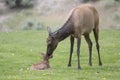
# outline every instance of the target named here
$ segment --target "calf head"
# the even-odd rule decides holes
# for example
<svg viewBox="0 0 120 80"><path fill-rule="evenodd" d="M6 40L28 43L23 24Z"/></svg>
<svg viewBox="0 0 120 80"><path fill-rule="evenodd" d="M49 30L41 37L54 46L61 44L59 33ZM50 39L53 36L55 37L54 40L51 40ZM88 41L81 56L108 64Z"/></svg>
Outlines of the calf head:
<svg viewBox="0 0 120 80"><path fill-rule="evenodd" d="M44 70L50 68L49 61L49 57L45 56L47 55L43 53L41 53L42 59L43 60L35 64L33 64L30 68L30 70Z"/></svg>

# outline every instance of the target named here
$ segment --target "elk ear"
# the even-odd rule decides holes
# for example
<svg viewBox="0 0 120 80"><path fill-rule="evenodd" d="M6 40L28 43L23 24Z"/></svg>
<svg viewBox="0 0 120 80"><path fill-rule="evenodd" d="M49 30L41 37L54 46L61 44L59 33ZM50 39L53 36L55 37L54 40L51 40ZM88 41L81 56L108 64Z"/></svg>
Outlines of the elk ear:
<svg viewBox="0 0 120 80"><path fill-rule="evenodd" d="M41 56L44 60L46 58L46 54L44 53L40 53ZM53 55L52 55L48 57L48 59L53 58Z"/></svg>
<svg viewBox="0 0 120 80"><path fill-rule="evenodd" d="M51 28L49 27L47 27L47 30L50 35L51 32Z"/></svg>
<svg viewBox="0 0 120 80"><path fill-rule="evenodd" d="M49 59L48 58L45 53L41 53L41 56L43 60Z"/></svg>
<svg viewBox="0 0 120 80"><path fill-rule="evenodd" d="M48 58L53 58L53 55L52 55Z"/></svg>
<svg viewBox="0 0 120 80"><path fill-rule="evenodd" d="M46 55L44 53L40 53L40 54L42 58Z"/></svg>

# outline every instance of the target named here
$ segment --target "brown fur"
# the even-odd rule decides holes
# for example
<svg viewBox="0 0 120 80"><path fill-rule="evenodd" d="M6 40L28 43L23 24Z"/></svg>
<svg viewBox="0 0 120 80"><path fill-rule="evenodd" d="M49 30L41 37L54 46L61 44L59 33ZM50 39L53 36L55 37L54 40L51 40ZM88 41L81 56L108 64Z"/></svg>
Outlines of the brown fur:
<svg viewBox="0 0 120 80"><path fill-rule="evenodd" d="M37 63L32 65L30 68L30 70L44 70L50 68L49 61L47 57L46 59L46 55L42 54L43 58L43 61Z"/></svg>
<svg viewBox="0 0 120 80"><path fill-rule="evenodd" d="M95 6L93 6L90 4L86 4L84 5L79 6L74 9L73 10L71 16L72 14L71 19L74 25L74 31L75 29L74 33L75 31L74 36L77 37L79 36L77 35L81 36L79 35L85 35L90 33L93 29L98 28L98 27L94 25L99 23L99 17L98 13L94 7Z"/></svg>

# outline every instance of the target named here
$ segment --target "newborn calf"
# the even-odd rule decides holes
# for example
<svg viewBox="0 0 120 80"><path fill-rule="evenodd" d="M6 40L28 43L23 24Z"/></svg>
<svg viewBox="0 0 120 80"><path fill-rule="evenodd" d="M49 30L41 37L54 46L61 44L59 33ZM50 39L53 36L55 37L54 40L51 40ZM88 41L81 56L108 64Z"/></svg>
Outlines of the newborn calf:
<svg viewBox="0 0 120 80"><path fill-rule="evenodd" d="M44 54L42 52L42 55L43 61L37 63L32 65L30 68L30 70L44 70L50 68L49 62L49 58Z"/></svg>

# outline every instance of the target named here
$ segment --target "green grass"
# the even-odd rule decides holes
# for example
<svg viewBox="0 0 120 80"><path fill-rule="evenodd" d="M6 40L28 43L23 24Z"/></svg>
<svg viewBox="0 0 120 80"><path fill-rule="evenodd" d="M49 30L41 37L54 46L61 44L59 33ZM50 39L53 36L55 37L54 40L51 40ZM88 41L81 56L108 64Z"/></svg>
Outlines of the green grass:
<svg viewBox="0 0 120 80"><path fill-rule="evenodd" d="M50 61L51 69L42 71L31 71L27 69L34 63L36 63L42 59L40 58L38 53L43 52L45 52L46 48L46 44L47 32L45 31L24 31L14 32L4 33L6 32L0 33L0 80L46 80L119 80L120 76L120 36L120 30L101 30L100 33L100 37L101 55L103 66L101 67L98 66L98 61L97 52L95 46L95 42L92 34L91 36L93 43L93 65L92 67L88 66L88 49L87 45L85 41L82 36L81 53L81 65L82 69L81 70L77 70L77 62L76 47L76 43L75 45L74 52L72 60L72 67L68 68L67 66L69 55L69 50L70 46L69 42L69 38L66 39L59 44L53 55L54 56Z"/></svg>

